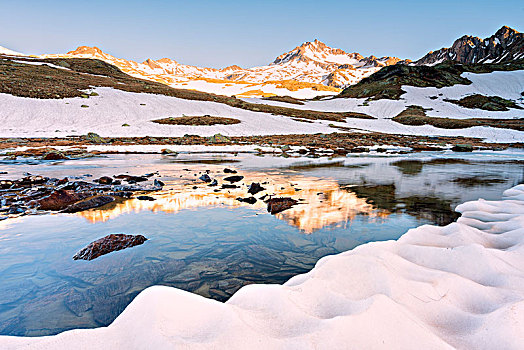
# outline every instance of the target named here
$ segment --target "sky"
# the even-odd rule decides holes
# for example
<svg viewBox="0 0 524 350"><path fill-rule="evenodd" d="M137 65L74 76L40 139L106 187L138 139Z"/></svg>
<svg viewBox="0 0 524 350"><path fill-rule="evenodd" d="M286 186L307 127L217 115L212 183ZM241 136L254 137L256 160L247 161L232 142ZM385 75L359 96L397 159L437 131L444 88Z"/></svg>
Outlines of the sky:
<svg viewBox="0 0 524 350"><path fill-rule="evenodd" d="M157 59L168 57L181 63L218 68L236 64L245 68L268 64L281 54L290 50L304 42L318 39L330 46L365 55L388 56L417 59L429 51L451 46L455 39L467 33L484 38L489 36L505 24L519 31L524 31L524 1L449 0L427 1L336 1L332 0L246 1L231 0L213 1L186 0L180 1L151 0L147 1L123 0L56 1L40 0L0 0L0 46L28 54L64 53L82 45L95 46L114 56L142 62L148 58Z"/></svg>

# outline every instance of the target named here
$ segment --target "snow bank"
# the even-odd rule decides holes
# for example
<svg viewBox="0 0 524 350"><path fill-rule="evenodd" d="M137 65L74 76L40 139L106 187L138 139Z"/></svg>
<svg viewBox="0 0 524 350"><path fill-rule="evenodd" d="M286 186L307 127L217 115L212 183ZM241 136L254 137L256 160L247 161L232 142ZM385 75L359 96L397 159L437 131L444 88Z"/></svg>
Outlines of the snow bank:
<svg viewBox="0 0 524 350"><path fill-rule="evenodd" d="M324 348L329 349L474 349L523 349L524 343L524 184L506 191L504 200L467 202L456 207L463 215L457 222L444 227L426 225L410 230L397 241L378 242L366 244L347 252L321 259L310 272L293 278L283 285L252 285L242 288L225 304L173 288L156 286L143 291L109 327L94 329L68 331L55 336L34 338L0 337L0 346L5 349L40 349L45 348L68 349L118 348L135 349L209 348L224 349L285 348L302 349Z"/></svg>
<svg viewBox="0 0 524 350"><path fill-rule="evenodd" d="M407 135L479 137L488 142L524 142L524 132L490 127L475 127L463 129L441 129L429 125L419 126L407 126L390 120L408 106L414 104L429 108L428 115L439 117L468 118L478 117L489 118L514 118L523 116L523 110L514 109L504 112L495 112L464 108L443 100L447 98L457 99L472 93L495 95L516 100L524 89L524 71L482 73L481 74L463 73L474 83L470 85L457 85L440 89L404 87L407 92L400 100L381 100L364 103L365 99L342 98L307 101L304 106L260 99L244 99L250 102L276 105L300 109L340 112L362 112L378 119L363 119L347 118L345 122L336 122L316 120L311 123L298 121L291 118L244 110L213 102L185 100L168 96L126 92L109 88L95 88L99 95L88 99L76 98L46 100L17 97L0 93L0 137L61 137L95 132L106 137L145 136L181 136L191 134L210 136L216 133L232 136L252 135L328 133L341 131L329 125L353 129ZM239 119L242 123L231 125L199 126L164 125L152 123L152 120L168 117L178 117L184 115L209 115ZM82 105L90 106L83 109Z"/></svg>

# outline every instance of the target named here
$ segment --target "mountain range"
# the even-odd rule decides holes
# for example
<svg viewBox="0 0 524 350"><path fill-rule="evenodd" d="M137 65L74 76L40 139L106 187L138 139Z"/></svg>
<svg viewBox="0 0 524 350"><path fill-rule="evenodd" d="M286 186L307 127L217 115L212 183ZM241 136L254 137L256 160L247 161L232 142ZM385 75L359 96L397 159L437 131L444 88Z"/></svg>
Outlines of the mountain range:
<svg viewBox="0 0 524 350"><path fill-rule="evenodd" d="M288 95L301 98L309 98L321 95L335 95L345 88L355 84L386 66L401 64L417 66L432 66L443 62L450 61L466 64L507 62L524 59L524 35L505 25L493 35L484 39L467 35L456 40L451 47L430 52L420 59L413 62L395 57L387 57L364 56L356 52L349 53L340 49L330 47L318 40L307 42L279 56L267 66L244 68L234 65L220 69L201 67L183 64L169 58L155 60L149 59L141 63L112 56L97 47L82 46L65 54L45 54L36 57L45 58L83 58L98 59L114 65L131 76L167 84L172 87L196 90L229 96L234 95L241 97L265 97L275 95ZM0 54L13 55L22 54L0 47Z"/></svg>

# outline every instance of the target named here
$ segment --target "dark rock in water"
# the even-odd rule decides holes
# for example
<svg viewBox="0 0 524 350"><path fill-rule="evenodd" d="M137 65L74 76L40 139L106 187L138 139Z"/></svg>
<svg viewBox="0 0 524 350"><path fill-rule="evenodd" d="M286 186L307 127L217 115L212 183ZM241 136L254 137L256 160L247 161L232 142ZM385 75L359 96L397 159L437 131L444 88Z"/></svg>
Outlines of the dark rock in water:
<svg viewBox="0 0 524 350"><path fill-rule="evenodd" d="M239 186L231 184L224 184L220 187L223 189L232 189L239 188Z"/></svg>
<svg viewBox="0 0 524 350"><path fill-rule="evenodd" d="M240 181L245 177L242 176L231 176L224 178L224 180L229 182L234 183Z"/></svg>
<svg viewBox="0 0 524 350"><path fill-rule="evenodd" d="M208 183L212 181L212 180L208 174L206 173L199 177L199 179L203 181Z"/></svg>
<svg viewBox="0 0 524 350"><path fill-rule="evenodd" d="M62 152L56 151L52 151L45 153L42 157L43 160L61 160L68 159Z"/></svg>
<svg viewBox="0 0 524 350"><path fill-rule="evenodd" d="M218 181L216 179L212 179L214 180L209 184L207 185L211 187L216 186L218 185Z"/></svg>
<svg viewBox="0 0 524 350"><path fill-rule="evenodd" d="M236 170L228 169L230 168L225 168L223 172L225 173L229 173L236 174L237 172Z"/></svg>
<svg viewBox="0 0 524 350"><path fill-rule="evenodd" d="M114 185L121 185L122 182L119 180L115 180L111 183Z"/></svg>
<svg viewBox="0 0 524 350"><path fill-rule="evenodd" d="M115 176L116 179L119 179L127 181L128 183L132 183L148 181L148 178L146 177L138 176L134 176L123 174Z"/></svg>
<svg viewBox="0 0 524 350"><path fill-rule="evenodd" d="M107 195L120 197L125 198L130 198L133 194L133 192L129 191L119 191L117 192L108 192Z"/></svg>
<svg viewBox="0 0 524 350"><path fill-rule="evenodd" d="M98 196L78 202L67 207L63 212L68 213L74 213L94 208L99 207L112 202L116 199L113 198L115 197L102 195L103 196Z"/></svg>
<svg viewBox="0 0 524 350"><path fill-rule="evenodd" d="M473 150L473 146L468 144L457 144L453 146L451 150L455 152L472 152Z"/></svg>
<svg viewBox="0 0 524 350"><path fill-rule="evenodd" d="M156 199L152 197L148 196L145 196L141 195L143 196L137 196L136 198L140 200L151 201L155 201Z"/></svg>
<svg viewBox="0 0 524 350"><path fill-rule="evenodd" d="M251 183L250 187L249 185L248 193L252 195L254 195L266 189L259 184L261 183Z"/></svg>
<svg viewBox="0 0 524 350"><path fill-rule="evenodd" d="M113 179L112 178L107 176L104 176L94 181L97 182L100 184L108 185L113 183Z"/></svg>
<svg viewBox="0 0 524 350"><path fill-rule="evenodd" d="M62 210L73 204L93 195L89 193L82 193L76 192L72 190L58 190L53 192L48 196L41 199L37 202L40 210L50 210L55 211Z"/></svg>
<svg viewBox="0 0 524 350"><path fill-rule="evenodd" d="M280 198L272 198L267 201L267 211L271 213L271 214L275 214L281 212L290 208L298 203L296 200L288 197L284 197Z"/></svg>
<svg viewBox="0 0 524 350"><path fill-rule="evenodd" d="M18 214L25 213L25 209L22 208L18 206L14 205L8 209L7 214Z"/></svg>
<svg viewBox="0 0 524 350"><path fill-rule="evenodd" d="M237 201L244 202L250 204L255 204L257 201L258 200L254 197L243 198L240 197L236 199L239 200Z"/></svg>
<svg viewBox="0 0 524 350"><path fill-rule="evenodd" d="M92 260L98 257L109 253L142 244L148 239L141 235L112 234L110 234L91 243L73 256L73 260Z"/></svg>
<svg viewBox="0 0 524 350"><path fill-rule="evenodd" d="M163 181L156 179L154 181L154 186L158 187L162 187L166 185L165 184Z"/></svg>

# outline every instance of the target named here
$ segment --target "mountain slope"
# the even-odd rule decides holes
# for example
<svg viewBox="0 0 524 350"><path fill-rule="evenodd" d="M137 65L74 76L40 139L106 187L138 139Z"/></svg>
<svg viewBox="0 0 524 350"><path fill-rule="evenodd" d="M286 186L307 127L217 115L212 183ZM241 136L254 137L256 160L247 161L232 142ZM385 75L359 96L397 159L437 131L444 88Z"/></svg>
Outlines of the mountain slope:
<svg viewBox="0 0 524 350"><path fill-rule="evenodd" d="M466 35L456 40L450 48L443 48L439 50L430 52L412 64L416 65L433 65L447 61L452 61L466 64L483 63L496 63L509 62L520 59L524 59L524 34L517 31L507 26L503 26L493 35L488 38L482 39L472 36Z"/></svg>

